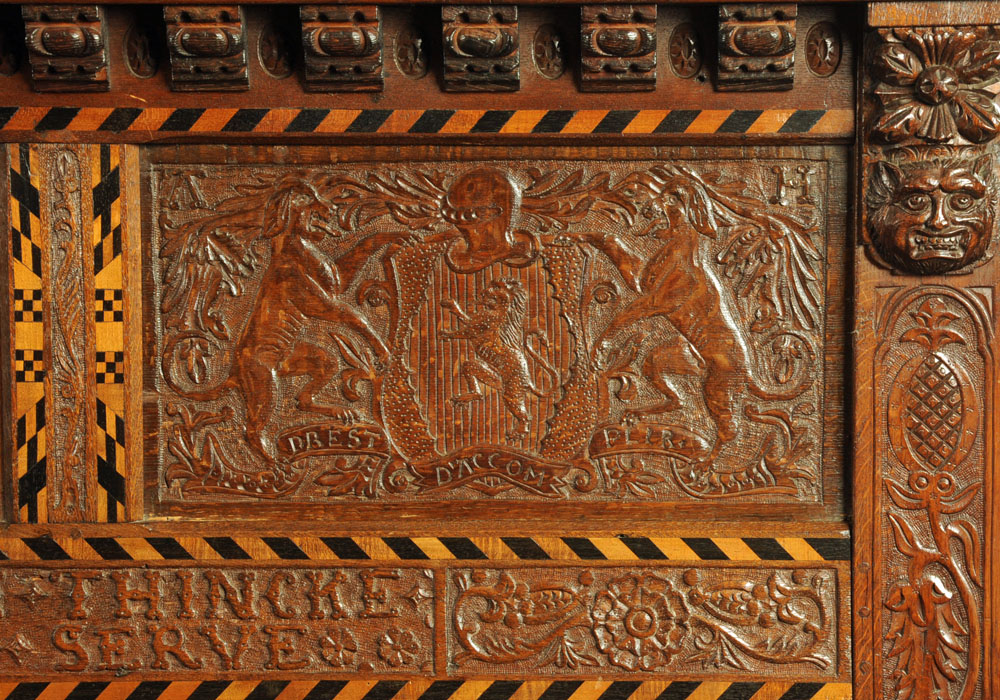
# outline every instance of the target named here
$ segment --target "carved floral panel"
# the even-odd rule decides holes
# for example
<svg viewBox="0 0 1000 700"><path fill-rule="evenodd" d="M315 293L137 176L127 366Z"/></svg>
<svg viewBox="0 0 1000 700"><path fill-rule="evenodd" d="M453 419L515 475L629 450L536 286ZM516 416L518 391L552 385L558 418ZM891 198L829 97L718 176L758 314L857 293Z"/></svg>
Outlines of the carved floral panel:
<svg viewBox="0 0 1000 700"><path fill-rule="evenodd" d="M772 675L836 676L838 672L838 587L836 571L828 569L762 570L758 569L674 567L670 569L602 569L466 570L452 571L448 580L448 659L450 672L483 674L554 673L669 673L677 675L719 675L765 669Z"/></svg>
<svg viewBox="0 0 1000 700"><path fill-rule="evenodd" d="M734 162L690 158L653 161L561 161L419 162L301 167L156 164L151 175L152 211L147 263L148 424L158 497L173 502L280 500L314 502L504 499L676 502L706 499L819 502L823 500L828 245L826 223L828 163L777 159Z"/></svg>
<svg viewBox="0 0 1000 700"><path fill-rule="evenodd" d="M910 698L922 688L929 698L981 698L984 634L985 463L991 433L985 417L992 385L992 289L961 290L930 285L894 294L884 306L878 337L883 339L879 353L883 391L880 400L880 443L886 446L879 477L882 507L881 576L883 683L886 698Z"/></svg>

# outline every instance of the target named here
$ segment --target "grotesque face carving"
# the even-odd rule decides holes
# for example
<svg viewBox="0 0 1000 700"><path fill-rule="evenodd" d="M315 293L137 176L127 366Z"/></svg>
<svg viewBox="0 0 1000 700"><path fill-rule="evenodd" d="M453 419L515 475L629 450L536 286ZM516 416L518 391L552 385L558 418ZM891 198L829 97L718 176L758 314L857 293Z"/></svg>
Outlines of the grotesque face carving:
<svg viewBox="0 0 1000 700"><path fill-rule="evenodd" d="M997 194L997 185L993 157L988 155L973 161L956 156L936 157L897 164L882 160L873 166L866 196L868 233L872 245L882 260L900 270L921 275L940 274L960 269L978 260L984 255L992 235Z"/></svg>

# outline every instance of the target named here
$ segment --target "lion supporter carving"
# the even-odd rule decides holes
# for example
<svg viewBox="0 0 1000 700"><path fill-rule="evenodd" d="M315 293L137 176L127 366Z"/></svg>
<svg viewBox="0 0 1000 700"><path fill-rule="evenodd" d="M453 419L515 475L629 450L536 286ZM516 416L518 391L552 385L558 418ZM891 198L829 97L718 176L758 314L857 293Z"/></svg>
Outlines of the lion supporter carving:
<svg viewBox="0 0 1000 700"><path fill-rule="evenodd" d="M157 441L158 497L167 501L274 499L304 502L419 499L726 500L822 501L825 403L827 233L823 215L828 174L825 161L747 160L741 166L689 157L685 160L594 162L425 162L302 167L154 165L152 243L147 261L150 304L145 318L156 355L147 395ZM800 173L801 195L786 195L785 169Z"/></svg>

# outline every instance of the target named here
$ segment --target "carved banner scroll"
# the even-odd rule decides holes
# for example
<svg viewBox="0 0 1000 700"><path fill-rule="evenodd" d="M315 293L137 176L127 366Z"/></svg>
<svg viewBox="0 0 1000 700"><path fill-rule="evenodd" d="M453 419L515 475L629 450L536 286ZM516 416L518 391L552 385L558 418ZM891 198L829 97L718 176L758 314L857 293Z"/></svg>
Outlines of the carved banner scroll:
<svg viewBox="0 0 1000 700"><path fill-rule="evenodd" d="M722 161L625 162L611 168L586 163L415 164L392 168L370 165L300 169L159 165L154 172L155 230L150 246L151 292L147 321L155 337L156 372L149 403L155 419L155 471L159 498L176 503L257 499L314 502L504 499L679 502L705 500L823 502L826 233L821 217L828 175L825 162L777 159L736 175ZM772 204L776 191L798 196ZM777 175L798 170L799 180Z"/></svg>

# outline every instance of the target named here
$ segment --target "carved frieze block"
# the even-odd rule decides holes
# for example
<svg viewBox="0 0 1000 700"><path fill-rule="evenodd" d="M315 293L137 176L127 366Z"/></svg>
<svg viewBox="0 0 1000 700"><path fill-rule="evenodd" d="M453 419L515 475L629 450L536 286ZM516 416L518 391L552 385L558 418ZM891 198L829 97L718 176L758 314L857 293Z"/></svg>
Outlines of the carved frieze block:
<svg viewBox="0 0 1000 700"><path fill-rule="evenodd" d="M167 29L167 43L169 51L172 89L182 91L221 90L246 90L249 86L245 30L242 9L236 5L186 5L182 6L165 6L163 10Z"/></svg>
<svg viewBox="0 0 1000 700"><path fill-rule="evenodd" d="M441 8L443 55L443 87L449 91L517 91L520 85L518 10L514 5L446 5Z"/></svg>
<svg viewBox="0 0 1000 700"><path fill-rule="evenodd" d="M617 91L654 90L656 81L656 5L583 5L581 9L581 89L585 91Z"/></svg>
<svg viewBox="0 0 1000 700"><path fill-rule="evenodd" d="M147 380L151 478L162 503L271 500L307 503L510 499L621 502L823 502L828 398L825 389L827 302L828 236L823 218L829 175L826 161L771 158L734 168L725 160L628 161L438 162L301 167L162 164L152 171L153 226L148 257L146 324L155 369Z"/></svg>
<svg viewBox="0 0 1000 700"><path fill-rule="evenodd" d="M376 673L381 675L433 673L433 571L389 566L358 567L205 565L92 568L53 569L19 568L0 570L0 672L4 677L94 674L107 678L128 674L264 673L287 672L325 674Z"/></svg>
<svg viewBox="0 0 1000 700"><path fill-rule="evenodd" d="M719 5L719 61L716 87L720 90L730 91L790 90L793 86L797 6L791 3L741 3Z"/></svg>
<svg viewBox="0 0 1000 700"><path fill-rule="evenodd" d="M374 5L302 5L300 9L304 58L304 78L306 89L313 91L379 91L383 85L383 47L379 8Z"/></svg>
<svg viewBox="0 0 1000 700"><path fill-rule="evenodd" d="M25 24L25 37L34 90L48 92L85 91L105 91L109 89L108 66L103 11L99 5L23 5L22 14Z"/></svg>

